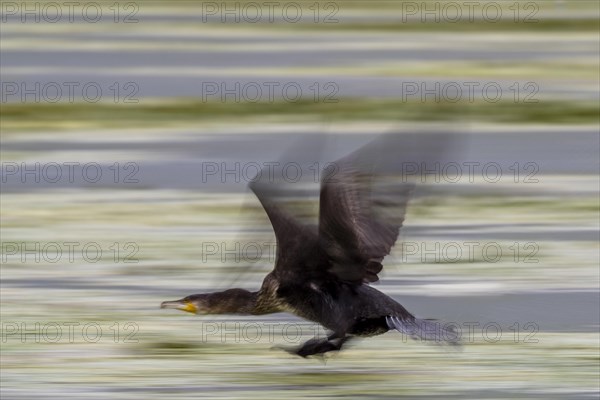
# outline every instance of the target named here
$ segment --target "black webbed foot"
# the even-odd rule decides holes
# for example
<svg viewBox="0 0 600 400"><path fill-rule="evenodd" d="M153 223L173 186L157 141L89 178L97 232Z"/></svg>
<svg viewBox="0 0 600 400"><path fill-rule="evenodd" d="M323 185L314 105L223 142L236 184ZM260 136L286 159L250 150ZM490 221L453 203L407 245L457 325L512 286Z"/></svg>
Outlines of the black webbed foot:
<svg viewBox="0 0 600 400"><path fill-rule="evenodd" d="M293 348L281 348L291 354L297 355L304 358L315 355L322 355L328 352L341 350L342 346L349 338L348 336L340 338L338 337L332 337L325 339L317 339L317 338L309 340L299 347Z"/></svg>

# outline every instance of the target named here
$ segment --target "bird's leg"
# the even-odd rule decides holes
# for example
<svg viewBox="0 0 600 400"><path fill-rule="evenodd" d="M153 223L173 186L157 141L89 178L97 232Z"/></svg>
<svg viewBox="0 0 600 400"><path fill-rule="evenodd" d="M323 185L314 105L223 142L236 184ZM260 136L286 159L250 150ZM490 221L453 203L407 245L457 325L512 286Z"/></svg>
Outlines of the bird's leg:
<svg viewBox="0 0 600 400"><path fill-rule="evenodd" d="M344 335L332 334L326 339L312 339L306 342L301 346L293 351L292 353L302 357L306 357L319 354L320 355L330 351L340 351L343 345L351 337Z"/></svg>

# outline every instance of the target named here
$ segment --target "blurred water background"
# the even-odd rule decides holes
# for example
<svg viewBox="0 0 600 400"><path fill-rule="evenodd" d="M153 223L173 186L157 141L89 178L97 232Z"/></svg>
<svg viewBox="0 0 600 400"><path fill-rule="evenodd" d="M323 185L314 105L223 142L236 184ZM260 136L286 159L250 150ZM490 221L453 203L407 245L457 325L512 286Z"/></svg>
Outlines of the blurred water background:
<svg viewBox="0 0 600 400"><path fill-rule="evenodd" d="M596 1L412 2L408 1L252 2L137 1L129 2L1 2L0 52L2 172L1 395L3 399L56 398L144 399L223 398L598 398L600 373L599 298L599 7ZM295 358L271 346L297 344L322 331L287 314L250 318L232 316L200 317L159 310L159 302L232 285L256 289L273 262L271 234L257 202L245 189L255 167L287 156L309 178L330 160L385 132L408 133L450 132L460 137L461 151L426 178L409 208L402 240L385 261L385 272L378 288L394 297L417 315L457 323L463 335L463 351L455 352L389 334L362 341L324 362ZM300 145L324 137L320 155L304 151ZM316 180L305 188L317 195Z"/></svg>

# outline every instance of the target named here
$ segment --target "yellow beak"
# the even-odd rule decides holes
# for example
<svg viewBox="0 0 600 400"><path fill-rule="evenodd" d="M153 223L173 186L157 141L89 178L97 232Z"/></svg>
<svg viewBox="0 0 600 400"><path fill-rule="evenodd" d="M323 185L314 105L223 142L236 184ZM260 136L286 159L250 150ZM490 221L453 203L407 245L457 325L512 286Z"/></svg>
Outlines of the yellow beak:
<svg viewBox="0 0 600 400"><path fill-rule="evenodd" d="M191 313L195 313L197 312L197 308L194 303L188 302L184 302L177 300L179 301L166 301L162 303L161 304L161 309L164 308L169 308L176 309L187 312Z"/></svg>

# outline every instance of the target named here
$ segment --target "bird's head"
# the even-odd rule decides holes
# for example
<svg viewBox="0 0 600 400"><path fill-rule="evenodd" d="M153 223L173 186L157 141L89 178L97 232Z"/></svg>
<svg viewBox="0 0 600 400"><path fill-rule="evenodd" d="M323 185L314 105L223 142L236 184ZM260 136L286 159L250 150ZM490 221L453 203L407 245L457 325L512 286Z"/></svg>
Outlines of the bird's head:
<svg viewBox="0 0 600 400"><path fill-rule="evenodd" d="M161 308L171 308L202 315L207 314L248 314L252 312L256 304L257 292L252 292L242 289L230 289L223 292L190 295L179 300L171 301L166 301L161 304Z"/></svg>
<svg viewBox="0 0 600 400"><path fill-rule="evenodd" d="M161 303L161 308L165 308L176 309L187 312L197 314L209 314L208 299L208 294L193 294L185 297L179 300L171 301L165 301Z"/></svg>

